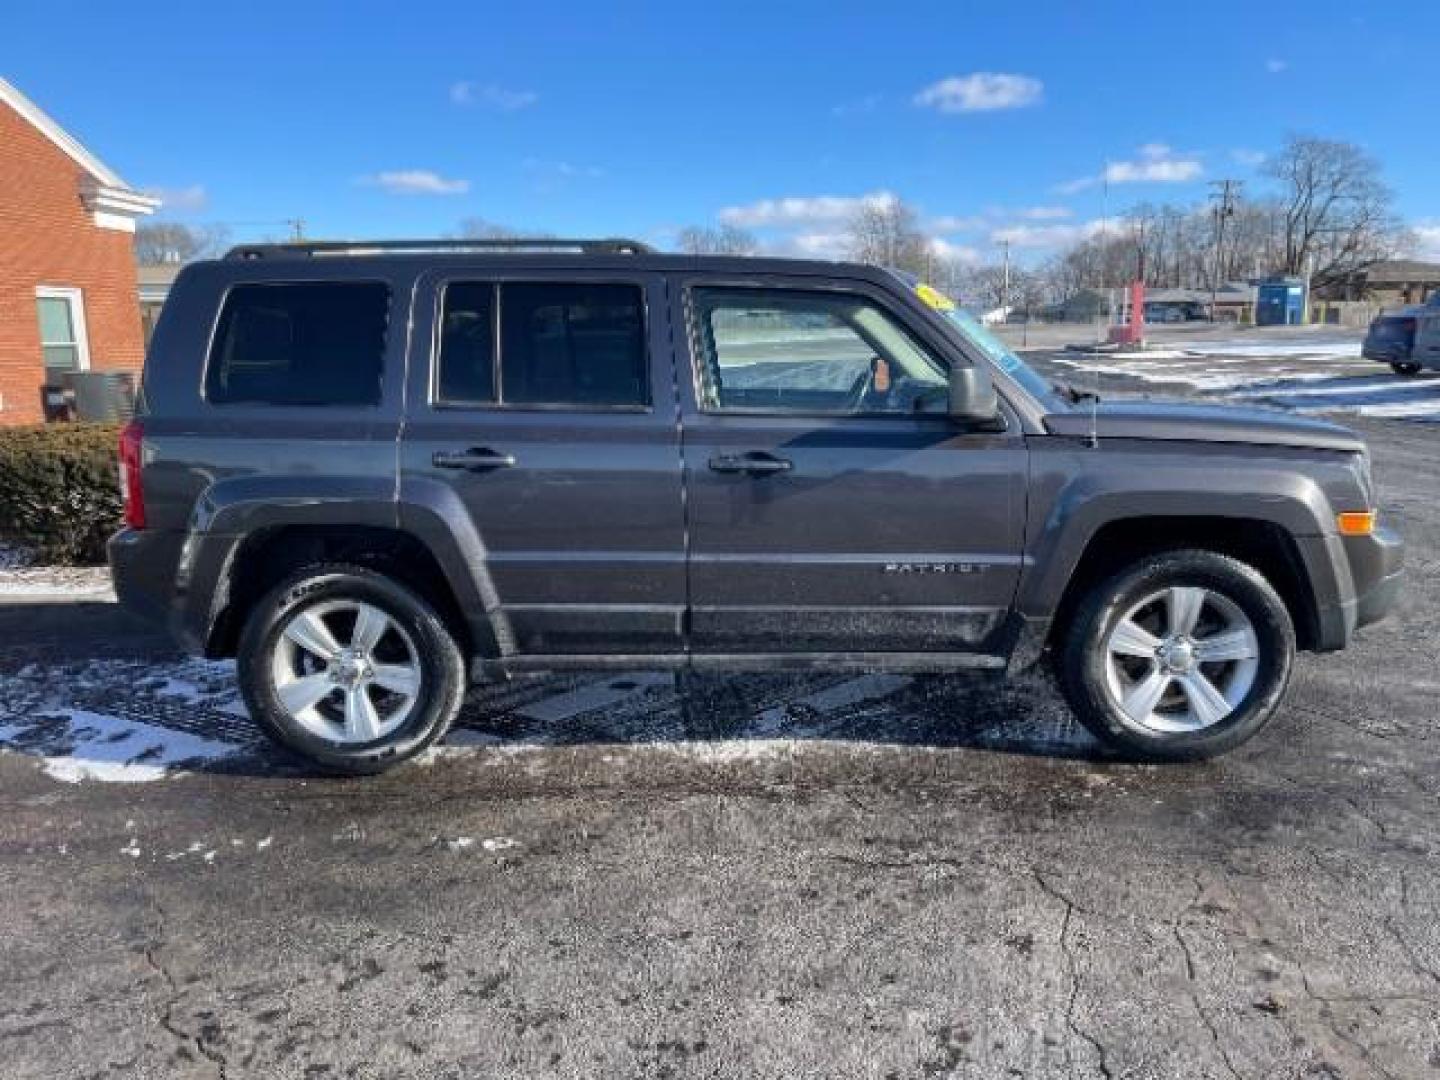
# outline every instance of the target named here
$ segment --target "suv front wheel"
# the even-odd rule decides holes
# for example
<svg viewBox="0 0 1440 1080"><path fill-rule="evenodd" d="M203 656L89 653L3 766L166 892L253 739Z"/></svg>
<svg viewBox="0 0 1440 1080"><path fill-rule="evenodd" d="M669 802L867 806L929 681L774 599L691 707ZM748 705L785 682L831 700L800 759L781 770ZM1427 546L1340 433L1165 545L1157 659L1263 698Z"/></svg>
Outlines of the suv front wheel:
<svg viewBox="0 0 1440 1080"><path fill-rule="evenodd" d="M1253 568L1234 559L1208 551L1173 551L1146 559L1100 582L1082 599L1059 656L1059 675L1068 700L1081 722L1102 741L1130 755L1152 760L1196 760L1225 752L1250 738L1268 721L1287 685L1295 650L1295 633L1287 608L1268 581Z"/></svg>
<svg viewBox="0 0 1440 1080"><path fill-rule="evenodd" d="M256 722L277 741L330 771L358 774L378 773L425 750L445 734L458 711L466 688L462 655L443 620L423 598L393 578L356 566L336 564L307 568L284 581L259 602L247 620L238 649L238 679L247 705Z"/></svg>

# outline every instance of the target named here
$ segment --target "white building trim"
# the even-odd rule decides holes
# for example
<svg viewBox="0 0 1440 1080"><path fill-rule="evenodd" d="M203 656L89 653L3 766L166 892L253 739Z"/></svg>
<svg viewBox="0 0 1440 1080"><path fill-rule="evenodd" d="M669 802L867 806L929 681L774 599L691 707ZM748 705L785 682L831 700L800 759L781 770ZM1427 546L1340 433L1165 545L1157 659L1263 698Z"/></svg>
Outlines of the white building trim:
<svg viewBox="0 0 1440 1080"><path fill-rule="evenodd" d="M77 370L86 371L90 369L90 354L88 338L88 330L82 289L65 286L42 286L36 286L35 293L37 300L43 298L59 299L67 301L70 306L71 321L75 339L71 344L76 348L77 362ZM46 342L42 340L42 347L47 344L63 344L58 342Z"/></svg>
<svg viewBox="0 0 1440 1080"><path fill-rule="evenodd" d="M98 227L134 233L137 218L151 214L160 206L160 200L140 193L132 188L117 174L96 157L8 81L0 76L0 102L10 107L88 173L90 182L84 185L80 194Z"/></svg>

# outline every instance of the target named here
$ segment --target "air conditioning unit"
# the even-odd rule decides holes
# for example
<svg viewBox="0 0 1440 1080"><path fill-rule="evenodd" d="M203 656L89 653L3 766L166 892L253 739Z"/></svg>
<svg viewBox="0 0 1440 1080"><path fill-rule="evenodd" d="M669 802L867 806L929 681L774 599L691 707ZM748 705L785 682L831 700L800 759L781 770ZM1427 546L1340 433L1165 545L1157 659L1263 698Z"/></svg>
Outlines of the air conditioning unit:
<svg viewBox="0 0 1440 1080"><path fill-rule="evenodd" d="M83 371L66 373L63 378L65 386L73 392L75 413L81 421L125 422L133 416L135 404L135 375L129 372L110 372Z"/></svg>

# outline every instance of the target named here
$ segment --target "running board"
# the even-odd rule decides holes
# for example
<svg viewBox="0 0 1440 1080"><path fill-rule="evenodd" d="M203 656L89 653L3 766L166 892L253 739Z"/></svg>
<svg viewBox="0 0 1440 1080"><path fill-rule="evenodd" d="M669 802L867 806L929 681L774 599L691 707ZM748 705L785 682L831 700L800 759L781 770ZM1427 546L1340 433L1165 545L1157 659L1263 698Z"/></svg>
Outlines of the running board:
<svg viewBox="0 0 1440 1080"><path fill-rule="evenodd" d="M985 654L908 652L838 653L742 654L738 653L594 654L529 655L473 660L470 667L474 679L498 679L521 673L583 671L646 670L764 672L787 671L846 671L916 673L945 673L971 671L1002 671L1006 665L1005 657Z"/></svg>

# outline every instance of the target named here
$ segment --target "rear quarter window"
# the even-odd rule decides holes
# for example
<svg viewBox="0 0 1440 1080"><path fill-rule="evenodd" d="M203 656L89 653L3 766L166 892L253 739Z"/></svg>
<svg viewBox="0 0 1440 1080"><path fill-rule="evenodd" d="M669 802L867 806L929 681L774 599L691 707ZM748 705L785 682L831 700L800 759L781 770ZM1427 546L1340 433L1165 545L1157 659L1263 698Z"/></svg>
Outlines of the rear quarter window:
<svg viewBox="0 0 1440 1080"><path fill-rule="evenodd" d="M388 317L389 289L385 284L366 282L310 282L282 284L247 284L234 286L226 296L206 365L205 398L215 404L249 403L288 406L367 406L379 404Z"/></svg>

